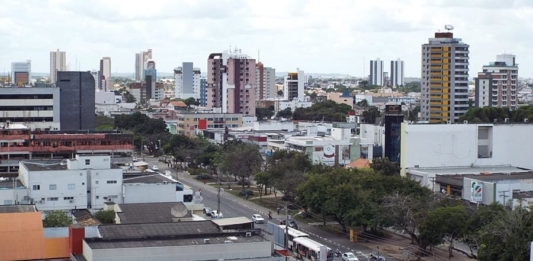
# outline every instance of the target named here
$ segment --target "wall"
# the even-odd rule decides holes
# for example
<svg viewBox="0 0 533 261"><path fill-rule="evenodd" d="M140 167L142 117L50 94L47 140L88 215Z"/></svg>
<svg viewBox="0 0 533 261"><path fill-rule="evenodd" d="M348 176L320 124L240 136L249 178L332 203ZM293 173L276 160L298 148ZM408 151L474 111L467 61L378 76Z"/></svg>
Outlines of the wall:
<svg viewBox="0 0 533 261"><path fill-rule="evenodd" d="M0 189L0 205L11 205L17 203L15 202L24 203L30 203L26 201L24 201L24 197L29 195L28 194L28 190L26 188L22 187L23 188L16 188L15 190L12 188L4 188Z"/></svg>
<svg viewBox="0 0 533 261"><path fill-rule="evenodd" d="M176 200L176 184L172 183L162 184L156 184L152 183L148 184L134 183L124 183L123 188L124 204L137 203L144 203L167 202L172 202Z"/></svg>
<svg viewBox="0 0 533 261"><path fill-rule="evenodd" d="M255 122L253 127L255 131L279 131L281 130L294 131L295 127L295 124L291 121L286 121L282 122L276 121L263 121L261 122Z"/></svg>
<svg viewBox="0 0 533 261"><path fill-rule="evenodd" d="M416 166L423 167L466 166L510 165L529 169L533 169L533 161L525 155L533 155L533 125L529 124L507 124L503 125L483 124L410 124L402 123L402 151L401 155L402 159L402 169ZM491 144L492 150L492 156L487 158L478 158L478 145L481 141L478 140L478 126L492 126Z"/></svg>
<svg viewBox="0 0 533 261"><path fill-rule="evenodd" d="M209 260L232 259L243 258L266 257L270 257L272 253L272 242L267 241L263 242L243 243L221 244L213 244L205 245L201 244L195 245L164 247L140 247L134 248L94 249L86 252L86 244L84 244L84 255L88 260L93 260L106 261L110 260L117 261L125 260L132 261L157 260L162 261L187 260ZM92 259L87 258L85 253L89 254L90 251L92 255Z"/></svg>
<svg viewBox="0 0 533 261"><path fill-rule="evenodd" d="M119 204L122 203L123 198L122 195L123 169L98 169L96 170L88 170L89 179L88 182L90 185L89 189L90 193L90 203L91 207L95 209L99 209L103 208L104 202L108 201L112 201Z"/></svg>
<svg viewBox="0 0 533 261"><path fill-rule="evenodd" d="M112 105L116 104L116 99L115 94L114 92L110 92L98 91L100 92L95 92L95 104L103 104Z"/></svg>

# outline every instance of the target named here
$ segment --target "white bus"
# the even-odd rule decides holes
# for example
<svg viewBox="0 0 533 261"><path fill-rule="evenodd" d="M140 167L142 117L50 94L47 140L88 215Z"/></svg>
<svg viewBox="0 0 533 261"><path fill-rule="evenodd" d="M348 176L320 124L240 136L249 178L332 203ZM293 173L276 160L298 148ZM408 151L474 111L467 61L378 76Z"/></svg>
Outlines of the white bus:
<svg viewBox="0 0 533 261"><path fill-rule="evenodd" d="M297 238L303 237L308 238L309 236L309 235L303 232L293 228L288 227L288 233L287 237L289 250L291 250L292 252L294 245L294 239ZM286 233L286 226L282 225L278 226L283 229Z"/></svg>
<svg viewBox="0 0 533 261"><path fill-rule="evenodd" d="M305 261L313 261L320 260L320 247L324 245L317 242L306 237L301 237L299 238L295 238L294 241L296 250L295 252L299 258ZM331 248L327 247L327 261L334 261L334 254Z"/></svg>

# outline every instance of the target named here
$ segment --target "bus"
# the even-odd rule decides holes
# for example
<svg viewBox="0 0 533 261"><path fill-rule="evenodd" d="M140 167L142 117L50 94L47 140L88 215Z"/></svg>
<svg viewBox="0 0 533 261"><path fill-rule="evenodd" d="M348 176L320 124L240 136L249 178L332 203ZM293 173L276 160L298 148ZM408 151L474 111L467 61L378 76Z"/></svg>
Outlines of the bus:
<svg viewBox="0 0 533 261"><path fill-rule="evenodd" d="M305 261L313 261L320 260L320 250L321 246L326 246L319 243L307 237L300 237L294 239L297 257ZM334 261L334 254L331 248L327 247L327 261Z"/></svg>
<svg viewBox="0 0 533 261"><path fill-rule="evenodd" d="M292 252L294 245L294 239L297 238L304 237L308 238L309 236L309 235L303 232L293 228L290 228L289 226L288 231L287 239L288 243L288 247ZM286 226L282 225L278 226L281 228L282 228L285 233L287 233Z"/></svg>

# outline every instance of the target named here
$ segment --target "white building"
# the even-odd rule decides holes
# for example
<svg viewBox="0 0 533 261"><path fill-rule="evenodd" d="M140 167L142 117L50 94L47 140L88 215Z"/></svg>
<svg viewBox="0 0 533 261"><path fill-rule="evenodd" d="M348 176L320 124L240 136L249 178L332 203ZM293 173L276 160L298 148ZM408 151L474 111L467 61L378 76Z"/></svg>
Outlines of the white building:
<svg viewBox="0 0 533 261"><path fill-rule="evenodd" d="M57 72L60 71L67 71L66 56L66 52L58 50L57 48L57 51L51 51L50 54L50 83L55 86L57 78Z"/></svg>
<svg viewBox="0 0 533 261"><path fill-rule="evenodd" d="M495 62L483 66L483 71L479 73L477 78L475 78L475 103L476 107L483 107L487 106L496 107L507 107L513 110L517 108L518 100L517 101L518 85L518 65L515 60L515 55L507 54L503 54L499 56L498 54Z"/></svg>
<svg viewBox="0 0 533 261"><path fill-rule="evenodd" d="M95 90L98 90L99 88L99 84L101 77L100 71L96 70L92 70L91 73L92 77L93 76L95 84Z"/></svg>
<svg viewBox="0 0 533 261"><path fill-rule="evenodd" d="M30 85L31 83L31 60L28 60L24 62L13 62L11 65L11 79L12 83L18 86Z"/></svg>
<svg viewBox="0 0 533 261"><path fill-rule="evenodd" d="M99 90L100 89L106 92L112 87L111 84L111 58L109 57L103 57L100 61L100 77L101 77L98 82L99 86Z"/></svg>
<svg viewBox="0 0 533 261"><path fill-rule="evenodd" d="M362 102L360 101L366 100L369 106L372 106L373 104L373 96L370 94L356 94L355 98L355 102L356 104Z"/></svg>
<svg viewBox="0 0 533 261"><path fill-rule="evenodd" d="M5 126L8 121L10 124L17 123L23 124L33 130L37 129L46 130L60 130L60 88L42 88L34 87L32 88L0 88L0 116Z"/></svg>
<svg viewBox="0 0 533 261"><path fill-rule="evenodd" d="M21 202L35 203L39 210L64 210L90 208L101 209L105 201L122 202L121 192L122 186L122 168L111 168L110 156L88 155L76 155L76 159L68 159L66 163L62 162L36 161L21 161L19 164L19 179L21 183L26 189L26 195L19 195L19 193L12 193L18 198L4 199L14 202Z"/></svg>
<svg viewBox="0 0 533 261"><path fill-rule="evenodd" d="M458 167L510 165L526 169L533 169L533 162L528 155L533 155L533 125L528 124L415 124L402 123L401 136L401 166L403 175L410 169L422 168L447 167Z"/></svg>
<svg viewBox="0 0 533 261"><path fill-rule="evenodd" d="M360 129L359 127L360 133L360 137L361 155L367 159L372 160L375 154L382 157L384 156L385 134L385 127L380 125L368 124L360 124ZM378 148L381 147L381 153L378 151L374 152L374 148Z"/></svg>
<svg viewBox="0 0 533 261"><path fill-rule="evenodd" d="M288 75L284 76L284 83L283 90L284 100L292 101L297 100L304 101L305 95L304 91L305 87L306 79L304 71L297 69L297 72L289 72Z"/></svg>
<svg viewBox="0 0 533 261"><path fill-rule="evenodd" d="M183 62L182 67L174 68L175 88L175 93L174 91L175 98L182 99L192 98L196 99L200 99L200 88L201 72L200 68L194 68L192 62Z"/></svg>
<svg viewBox="0 0 533 261"><path fill-rule="evenodd" d="M135 177L125 178L123 182L123 200L124 204L137 203L175 202L182 202L187 205L193 203L193 191L190 187L185 185L170 177L168 177L158 173L153 173Z"/></svg>
<svg viewBox="0 0 533 261"><path fill-rule="evenodd" d="M293 100L291 101L281 101L275 104L275 107L276 111L280 111L285 109L290 108L293 113L297 108L307 108L312 106L314 104L313 103L309 101L297 100Z"/></svg>
<svg viewBox="0 0 533 261"><path fill-rule="evenodd" d="M277 97L277 93L275 85L276 81L275 69L270 67L264 67L262 63L258 62L256 65L256 81L255 88L256 94L255 96L256 100L262 100Z"/></svg>
<svg viewBox="0 0 533 261"><path fill-rule="evenodd" d="M390 75L390 79L391 87L397 87L404 86L404 63L405 62L400 59L395 60L397 61L391 61Z"/></svg>
<svg viewBox="0 0 533 261"><path fill-rule="evenodd" d="M384 82L384 62L378 58L375 60L371 60L370 63L370 67L369 84L372 85L383 86Z"/></svg>

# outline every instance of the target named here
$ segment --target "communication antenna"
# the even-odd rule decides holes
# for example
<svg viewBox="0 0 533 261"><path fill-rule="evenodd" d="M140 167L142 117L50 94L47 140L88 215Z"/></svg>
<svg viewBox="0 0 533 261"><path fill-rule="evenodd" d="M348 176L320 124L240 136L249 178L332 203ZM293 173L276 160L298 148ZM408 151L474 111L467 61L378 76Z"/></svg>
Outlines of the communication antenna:
<svg viewBox="0 0 533 261"><path fill-rule="evenodd" d="M452 31L454 29L453 25L447 24L446 26L445 24L445 29L448 31Z"/></svg>

